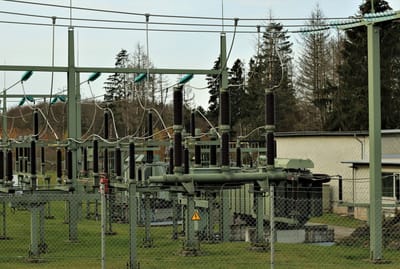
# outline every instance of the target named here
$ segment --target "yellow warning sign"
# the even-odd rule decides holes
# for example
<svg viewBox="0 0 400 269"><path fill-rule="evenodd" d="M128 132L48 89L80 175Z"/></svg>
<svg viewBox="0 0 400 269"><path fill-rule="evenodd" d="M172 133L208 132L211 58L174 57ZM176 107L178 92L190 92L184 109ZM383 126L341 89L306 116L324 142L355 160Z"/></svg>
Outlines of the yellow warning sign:
<svg viewBox="0 0 400 269"><path fill-rule="evenodd" d="M191 220L194 221L200 221L201 219L200 215L199 215L198 211L195 211L193 215L192 216Z"/></svg>

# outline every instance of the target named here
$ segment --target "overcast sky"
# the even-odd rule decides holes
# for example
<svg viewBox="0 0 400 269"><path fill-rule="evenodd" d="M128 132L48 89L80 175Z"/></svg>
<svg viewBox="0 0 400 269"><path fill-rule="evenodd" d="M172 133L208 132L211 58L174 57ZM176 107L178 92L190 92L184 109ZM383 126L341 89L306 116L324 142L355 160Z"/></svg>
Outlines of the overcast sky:
<svg viewBox="0 0 400 269"><path fill-rule="evenodd" d="M82 67L93 66L109 67L114 65L116 54L123 48L130 52L134 52L138 43L148 49L150 58L156 68L178 68L211 69L219 54L219 38L223 20L185 19L162 17L154 15L164 15L221 18L223 13L224 18L239 18L238 25L248 25L252 27L237 29L250 31L254 33L236 33L228 64L229 68L238 57L247 64L250 57L254 55L257 38L255 25L265 25L267 18L308 18L318 4L326 17L330 18L354 16L357 12L362 0L255 0L170 0L166 1L158 0L132 1L124 0L98 0L72 1L68 0L28 1L0 1L0 32L2 37L0 44L0 64L17 65L52 65L52 27L9 23L4 22L17 22L51 24L51 16L57 16L56 25L67 25L71 22L61 19L70 17L84 19L124 20L143 22L136 24L111 24L80 21L73 21L72 24L98 26L129 27L139 29L146 29L144 13L150 14L149 22L154 22L212 24L217 26L200 28L215 31L214 33L191 32L149 31L146 39L146 31L140 30L135 31L75 28L77 64ZM55 27L54 61L56 66L67 66L67 27ZM51 85L51 74L36 72L25 85L26 93L38 93L49 94ZM26 2L45 3L54 5L71 6L138 13L139 16L86 11L57 7L49 7L42 5L31 5ZM22 72L1 72L0 77L1 88L6 88L20 78ZM208 99L207 90L194 90L196 105L201 105L206 108ZM66 74L55 74L53 87L55 91L66 88ZM96 95L104 94L102 83L108 75L105 74L91 85ZM149 28L168 29L201 29L194 27L149 25ZM205 76L196 76L190 83L196 87L205 87ZM400 0L386 0L394 10L400 10ZM82 91L82 98L92 97L88 87L83 84ZM225 30L232 30L233 20L224 20ZM228 49L232 43L233 33L227 33L227 43ZM9 93L22 93L22 89L18 84ZM304 21L286 21L282 24L304 24ZM300 39L298 34L292 34L292 42L296 43ZM168 81L172 84L176 81L177 76L169 76ZM44 18L18 15L14 13L44 16ZM83 74L81 80L85 79L86 74ZM259 19L248 21L244 19Z"/></svg>

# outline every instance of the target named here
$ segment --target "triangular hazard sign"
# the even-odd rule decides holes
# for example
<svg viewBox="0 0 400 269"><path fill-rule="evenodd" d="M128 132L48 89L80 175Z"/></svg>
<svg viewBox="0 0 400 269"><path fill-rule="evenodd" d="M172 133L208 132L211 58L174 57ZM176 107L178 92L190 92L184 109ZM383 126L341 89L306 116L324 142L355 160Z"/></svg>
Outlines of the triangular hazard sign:
<svg viewBox="0 0 400 269"><path fill-rule="evenodd" d="M200 221L201 219L199 214L198 211L195 211L193 215L192 216L191 220L194 221Z"/></svg>

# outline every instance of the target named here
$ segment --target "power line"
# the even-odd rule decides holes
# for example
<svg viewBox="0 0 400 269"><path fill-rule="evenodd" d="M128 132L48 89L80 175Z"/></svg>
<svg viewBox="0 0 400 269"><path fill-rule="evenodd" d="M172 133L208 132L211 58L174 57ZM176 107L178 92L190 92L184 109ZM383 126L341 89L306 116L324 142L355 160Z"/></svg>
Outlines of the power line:
<svg viewBox="0 0 400 269"><path fill-rule="evenodd" d="M116 14L126 15L139 16L143 17L146 16L146 13L139 13L123 11L102 9L89 8L85 7L70 6L54 4L44 3L40 3L27 1L17 0L1 0L4 1L22 4L37 5L56 8L71 9L81 10L93 12L111 13ZM222 20L226 21L227 20L233 21L237 19L244 21L264 21L268 19L264 18L243 18L223 17L225 18L218 17L196 16L177 15L155 14L148 14L152 17L168 18L185 19L213 20L221 21ZM310 18L274 18L275 21L304 21ZM333 17L331 18L320 18L323 20L333 20L348 19L344 17Z"/></svg>

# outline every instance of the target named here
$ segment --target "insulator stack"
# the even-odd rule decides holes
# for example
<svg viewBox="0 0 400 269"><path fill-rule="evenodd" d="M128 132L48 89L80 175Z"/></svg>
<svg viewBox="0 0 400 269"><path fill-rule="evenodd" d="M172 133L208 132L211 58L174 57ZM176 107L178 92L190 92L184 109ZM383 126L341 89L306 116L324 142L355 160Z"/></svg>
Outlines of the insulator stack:
<svg viewBox="0 0 400 269"><path fill-rule="evenodd" d="M56 175L58 180L60 180L62 176L62 154L61 149L57 149L56 160L57 165L56 166L57 175Z"/></svg>
<svg viewBox="0 0 400 269"><path fill-rule="evenodd" d="M30 170L31 175L36 175L37 171L36 173L36 141L34 140L31 141L30 158L30 164L31 172Z"/></svg>
<svg viewBox="0 0 400 269"><path fill-rule="evenodd" d="M99 167L98 160L99 162L98 147L98 142L99 141L95 140L93 142L93 173L98 174L99 172Z"/></svg>
<svg viewBox="0 0 400 269"><path fill-rule="evenodd" d="M183 108L182 110L183 104L183 99L182 86L177 86L179 87L174 88L173 100L174 110L174 125L178 125L182 126L183 120Z"/></svg>
<svg viewBox="0 0 400 269"><path fill-rule="evenodd" d="M175 132L174 135L174 167L181 167L182 165L182 134L179 132Z"/></svg>
<svg viewBox="0 0 400 269"><path fill-rule="evenodd" d="M116 175L117 177L121 177L122 176L122 172L121 155L121 150L118 146L115 150L115 169Z"/></svg>
<svg viewBox="0 0 400 269"><path fill-rule="evenodd" d="M35 109L33 113L33 123L34 127L33 125L34 132L33 136L34 140L38 140L39 136L39 115L37 110Z"/></svg>
<svg viewBox="0 0 400 269"><path fill-rule="evenodd" d="M72 180L73 176L72 157L72 152L73 151L69 150L67 152L67 178L70 180Z"/></svg>
<svg viewBox="0 0 400 269"><path fill-rule="evenodd" d="M189 149L185 148L184 151L184 174L189 174Z"/></svg>
<svg viewBox="0 0 400 269"><path fill-rule="evenodd" d="M134 180L135 178L135 172L136 168L135 165L136 165L135 158L135 146L134 142L131 142L129 145L129 178L130 180Z"/></svg>
<svg viewBox="0 0 400 269"><path fill-rule="evenodd" d="M6 163L6 175L7 181L11 182L13 179L13 166L12 164L13 160L12 156L12 152L11 150L7 150Z"/></svg>
<svg viewBox="0 0 400 269"><path fill-rule="evenodd" d="M182 91L183 87L184 86L180 85L174 88L173 100L174 108L174 172L180 172L180 170L182 166L182 153L183 149L182 144L182 133L183 125L182 127L183 119L183 95Z"/></svg>
<svg viewBox="0 0 400 269"><path fill-rule="evenodd" d="M169 149L169 174L173 174L174 168L174 149L175 148L171 147Z"/></svg>
<svg viewBox="0 0 400 269"><path fill-rule="evenodd" d="M149 139L147 140L151 140L153 135L153 120L152 113L150 112L148 113L147 124L147 135ZM153 163L153 158L154 158L153 154L153 150L147 150L146 155L146 162L149 163Z"/></svg>
<svg viewBox="0 0 400 269"><path fill-rule="evenodd" d="M267 149L266 147L267 153L267 165L270 166L274 166L274 160L276 155L275 152L276 151L274 143L274 139L275 117L275 106L274 93L271 91L267 91L265 95L265 103L266 107L265 110L266 132L267 132L266 139Z"/></svg>

